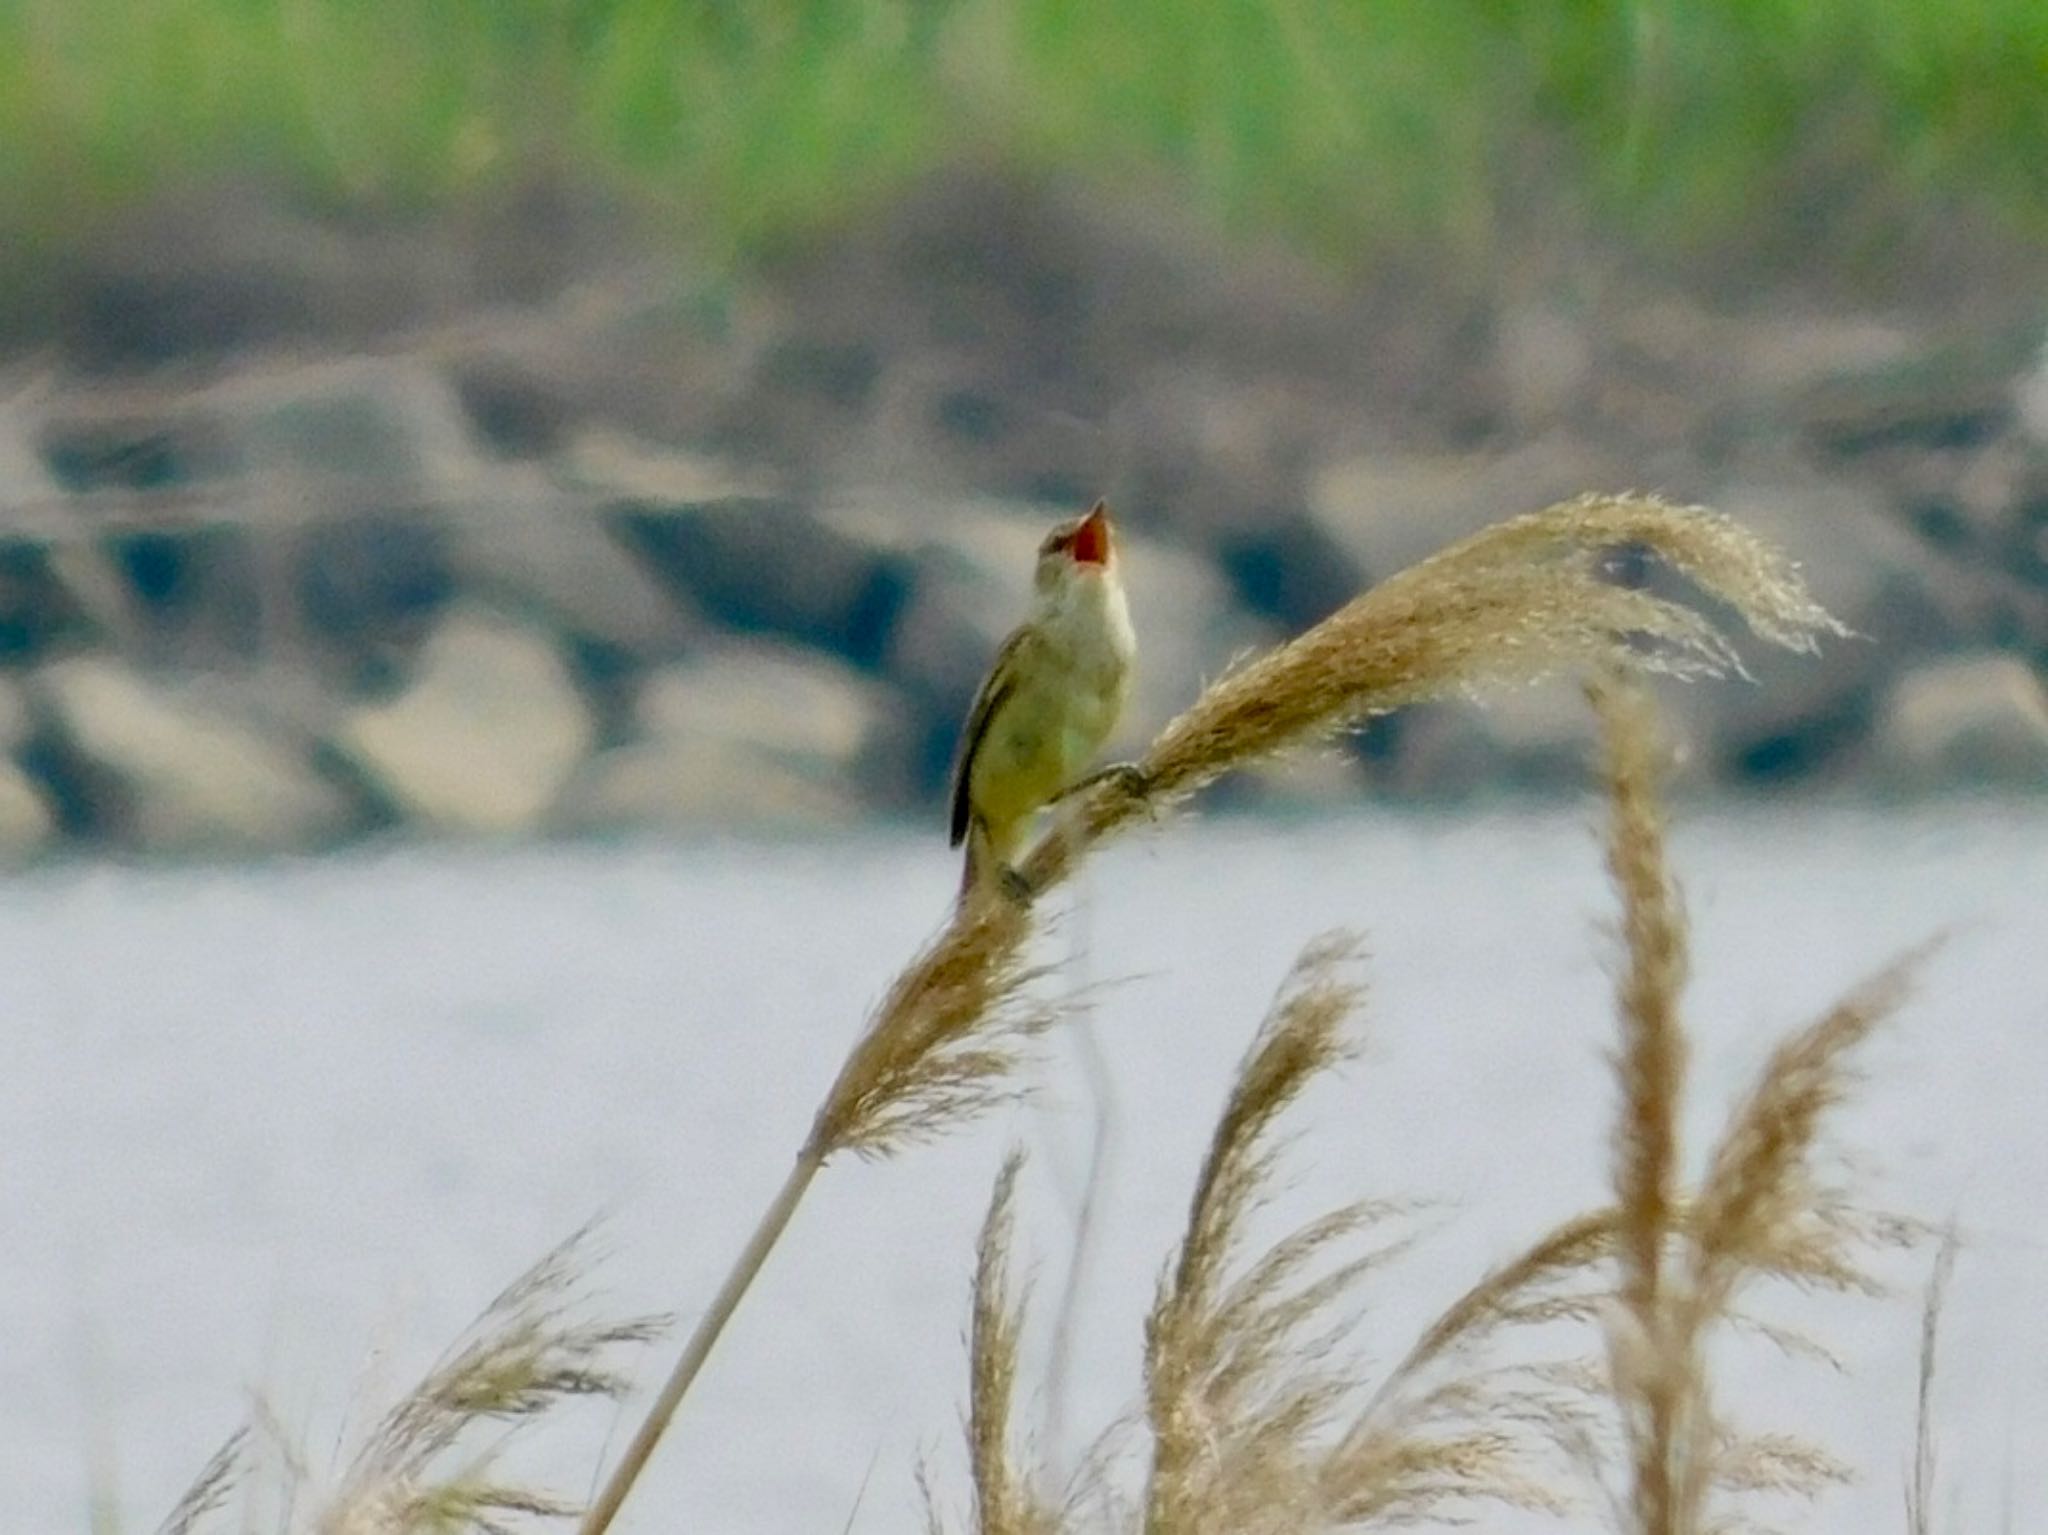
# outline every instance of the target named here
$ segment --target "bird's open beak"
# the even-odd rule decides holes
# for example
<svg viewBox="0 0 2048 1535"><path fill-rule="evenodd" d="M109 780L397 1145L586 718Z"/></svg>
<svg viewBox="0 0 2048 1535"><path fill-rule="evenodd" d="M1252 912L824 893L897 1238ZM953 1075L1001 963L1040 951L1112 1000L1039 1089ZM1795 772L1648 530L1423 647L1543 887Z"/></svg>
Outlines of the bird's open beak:
<svg viewBox="0 0 2048 1535"><path fill-rule="evenodd" d="M1070 549L1071 557L1078 563L1102 566L1108 563L1111 550L1111 530L1108 509L1105 502L1098 501L1076 530Z"/></svg>

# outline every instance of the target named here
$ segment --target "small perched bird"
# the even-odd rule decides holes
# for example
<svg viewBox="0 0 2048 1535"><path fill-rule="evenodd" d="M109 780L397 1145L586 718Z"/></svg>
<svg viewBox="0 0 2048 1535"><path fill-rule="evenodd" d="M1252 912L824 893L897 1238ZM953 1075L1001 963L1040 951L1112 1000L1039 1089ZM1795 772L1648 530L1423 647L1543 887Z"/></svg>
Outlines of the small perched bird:
<svg viewBox="0 0 2048 1535"><path fill-rule="evenodd" d="M1058 524L1041 543L1037 557L1032 614L1005 641L970 710L953 772L950 845L967 844L963 894L992 874L1015 881L1012 865L1034 813L1086 782L1081 774L1116 726L1126 696L1135 647L1108 507L1099 500L1086 516Z"/></svg>

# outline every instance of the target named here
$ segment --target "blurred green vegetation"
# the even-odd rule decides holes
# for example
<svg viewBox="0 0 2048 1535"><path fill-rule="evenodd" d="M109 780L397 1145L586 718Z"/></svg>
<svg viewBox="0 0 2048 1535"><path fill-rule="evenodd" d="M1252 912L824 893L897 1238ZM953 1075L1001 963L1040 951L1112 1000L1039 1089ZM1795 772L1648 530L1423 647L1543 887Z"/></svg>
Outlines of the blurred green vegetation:
<svg viewBox="0 0 2048 1535"><path fill-rule="evenodd" d="M1682 244L1754 229L1783 243L1841 220L1880 244L1894 223L1940 209L1981 206L2032 234L2048 233L2048 5L2038 0L1274 0L212 0L0 0L0 215L28 235L194 176L254 171L339 206L431 206L543 171L581 175L686 215L694 239L732 254L756 250L896 188L921 169L962 156L1166 184L1232 229L1274 230L1342 262L1396 243L1484 249L1514 208L1531 201Z"/></svg>

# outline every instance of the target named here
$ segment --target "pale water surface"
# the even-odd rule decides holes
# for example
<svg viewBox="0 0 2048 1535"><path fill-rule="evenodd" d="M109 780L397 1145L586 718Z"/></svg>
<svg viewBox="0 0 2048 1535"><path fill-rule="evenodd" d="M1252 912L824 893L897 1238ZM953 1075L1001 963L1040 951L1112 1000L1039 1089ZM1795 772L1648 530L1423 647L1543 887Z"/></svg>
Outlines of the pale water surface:
<svg viewBox="0 0 2048 1535"><path fill-rule="evenodd" d="M697 1308L778 1180L864 1007L944 910L955 869L929 837L882 834L828 845L564 848L496 854L419 851L232 870L55 869L0 884L0 1502L10 1532L84 1532L90 1487L117 1489L122 1530L148 1530L259 1391L323 1462L347 1416L413 1377L501 1284L575 1226L608 1211L603 1284L621 1309ZM1004 1145L1031 1150L1024 1212L1042 1312L1056 1299L1090 1160L1103 1171L1080 1318L1062 1390L1034 1397L1069 1446L1132 1405L1140 1319L1232 1063L1301 942L1336 924L1367 934L1371 991L1361 1062L1307 1106L1296 1187L1275 1222L1369 1191L1434 1197L1424 1243L1376 1291L1361 1346L1383 1358L1433 1309L1523 1238L1597 1196L1609 1099L1603 891L1589 812L1179 825L1100 858L1045 952L1095 999L1088 1031L1054 1040L1038 1102L894 1163L829 1170L743 1310L620 1529L887 1532L919 1527L913 1468L927 1454L941 1488L961 1488L962 1332L972 1236ZM1681 813L1677 847L1697 925L1697 1133L1704 1137L1772 1041L1900 949L1948 928L1920 995L1869 1053L1870 1078L1841 1129L1891 1205L1966 1225L1937 1407L1959 1528L2038 1527L2048 1436L2048 807L2024 803L1911 810ZM1730 1363L1736 1399L1753 1422L1811 1430L1867 1472L1798 1528L1898 1530L1919 1321L1913 1299L1778 1309L1822 1329L1852 1371L1847 1381L1746 1353ZM586 1484L617 1417L603 1409L550 1439L542 1468Z"/></svg>

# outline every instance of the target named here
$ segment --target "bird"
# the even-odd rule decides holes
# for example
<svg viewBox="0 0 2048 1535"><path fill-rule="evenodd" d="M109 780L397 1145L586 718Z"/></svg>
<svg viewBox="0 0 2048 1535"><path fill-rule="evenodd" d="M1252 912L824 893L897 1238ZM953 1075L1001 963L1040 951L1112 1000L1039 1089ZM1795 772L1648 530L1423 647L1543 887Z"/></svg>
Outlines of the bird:
<svg viewBox="0 0 2048 1535"><path fill-rule="evenodd" d="M951 779L950 846L966 845L961 891L963 898L993 875L1011 895L1029 897L1014 862L1036 812L1106 775L1081 776L1118 723L1127 696L1136 649L1109 507L1099 499L1086 515L1060 522L1038 546L1031 613L1002 643L968 713ZM1122 765L1106 773L1136 773Z"/></svg>

